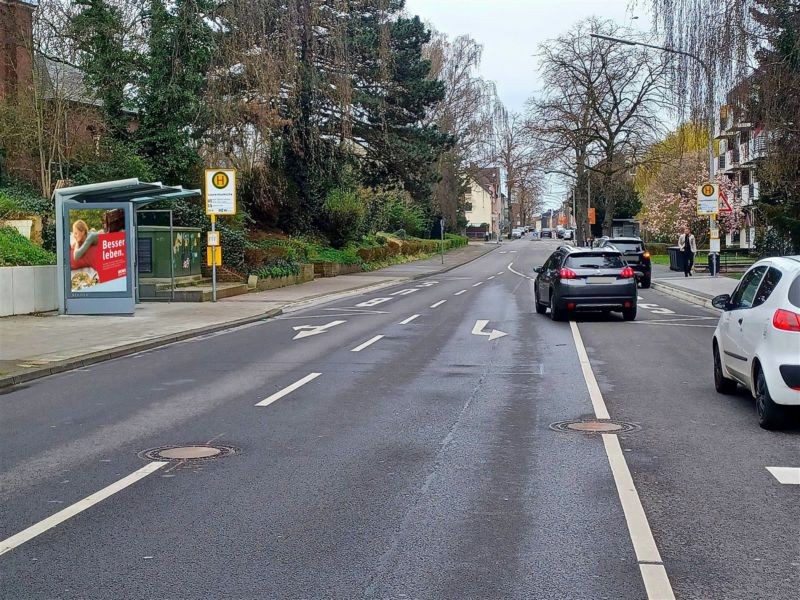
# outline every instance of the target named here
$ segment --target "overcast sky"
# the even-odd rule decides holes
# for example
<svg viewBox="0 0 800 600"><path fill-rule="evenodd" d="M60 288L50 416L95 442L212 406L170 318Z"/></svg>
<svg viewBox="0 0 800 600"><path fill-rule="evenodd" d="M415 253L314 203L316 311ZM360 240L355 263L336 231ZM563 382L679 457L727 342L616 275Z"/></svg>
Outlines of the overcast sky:
<svg viewBox="0 0 800 600"><path fill-rule="evenodd" d="M408 13L416 14L450 37L468 34L484 46L482 75L487 79L495 82L501 100L510 111L523 111L526 100L541 87L537 75L537 59L534 55L542 42L556 37L584 18L592 16L611 19L621 25L647 33L651 26L650 14L646 9L647 0L639 0L635 9L631 11L631 0L405 0ZM564 194L564 186L554 180L546 193L548 205L557 205Z"/></svg>

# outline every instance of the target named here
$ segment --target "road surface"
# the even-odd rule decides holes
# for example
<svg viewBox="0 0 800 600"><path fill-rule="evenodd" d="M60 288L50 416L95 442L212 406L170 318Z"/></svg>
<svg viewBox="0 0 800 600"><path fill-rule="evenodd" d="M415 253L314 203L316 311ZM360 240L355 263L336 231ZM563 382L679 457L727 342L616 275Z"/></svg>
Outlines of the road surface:
<svg viewBox="0 0 800 600"><path fill-rule="evenodd" d="M477 598L630 599L646 598L795 599L800 595L800 486L781 483L766 467L800 467L800 427L770 433L759 428L749 396L720 397L713 389L710 343L715 313L642 289L638 320L629 324L617 316L586 316L573 323L556 323L532 310L532 271L556 246L556 242L520 240L443 275L294 312L276 319L60 374L0 394L0 593L2 598L182 599L233 598ZM206 460L161 459L149 449L221 445L219 457ZM602 411L627 428L615 435L562 430L565 421L595 421Z"/></svg>

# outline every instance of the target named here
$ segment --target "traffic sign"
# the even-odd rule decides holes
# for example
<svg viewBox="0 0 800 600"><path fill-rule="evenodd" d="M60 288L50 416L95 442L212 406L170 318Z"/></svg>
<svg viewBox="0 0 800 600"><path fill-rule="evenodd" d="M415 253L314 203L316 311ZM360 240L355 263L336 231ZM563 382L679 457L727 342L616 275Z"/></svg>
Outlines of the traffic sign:
<svg viewBox="0 0 800 600"><path fill-rule="evenodd" d="M714 215L718 213L719 205L719 186L710 182L698 185L697 194L697 215Z"/></svg>
<svg viewBox="0 0 800 600"><path fill-rule="evenodd" d="M727 213L732 212L732 208L728 200L726 195L723 190L719 190L719 197L718 208L719 212L725 212Z"/></svg>
<svg viewBox="0 0 800 600"><path fill-rule="evenodd" d="M205 186L206 214L213 215L232 215L236 214L236 169L205 169Z"/></svg>
<svg viewBox="0 0 800 600"><path fill-rule="evenodd" d="M217 246L208 246L207 249L207 261L206 259L207 266L212 266L214 267L222 265L222 248Z"/></svg>
<svg viewBox="0 0 800 600"><path fill-rule="evenodd" d="M220 246L220 232L216 231L207 231L207 246Z"/></svg>

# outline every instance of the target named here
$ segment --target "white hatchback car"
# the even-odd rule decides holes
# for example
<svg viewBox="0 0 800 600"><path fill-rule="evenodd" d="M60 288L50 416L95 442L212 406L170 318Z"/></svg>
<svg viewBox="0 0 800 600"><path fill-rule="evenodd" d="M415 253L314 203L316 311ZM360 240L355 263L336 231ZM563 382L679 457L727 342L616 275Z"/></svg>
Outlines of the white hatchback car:
<svg viewBox="0 0 800 600"><path fill-rule="evenodd" d="M747 388L755 398L759 423L765 429L779 428L786 423L788 406L800 406L800 256L761 259L747 271L733 293L714 297L712 304L723 311L713 337L714 375L716 391L725 394L733 393L738 383Z"/></svg>

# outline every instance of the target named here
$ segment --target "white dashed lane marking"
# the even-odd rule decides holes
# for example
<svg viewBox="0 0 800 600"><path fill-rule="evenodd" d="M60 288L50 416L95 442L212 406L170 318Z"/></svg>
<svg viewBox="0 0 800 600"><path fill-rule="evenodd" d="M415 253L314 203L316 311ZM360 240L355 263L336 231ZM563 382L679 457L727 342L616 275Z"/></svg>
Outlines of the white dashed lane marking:
<svg viewBox="0 0 800 600"><path fill-rule="evenodd" d="M448 301L446 300L443 300L439 301L429 307L433 309L436 308L442 305Z"/></svg>
<svg viewBox="0 0 800 600"><path fill-rule="evenodd" d="M458 296L463 294L466 293L467 290L461 290L458 292L454 293L454 296Z"/></svg>
<svg viewBox="0 0 800 600"><path fill-rule="evenodd" d="M401 325L405 325L410 323L419 317L421 315L415 314L400 322L399 324Z"/></svg>
<svg viewBox="0 0 800 600"><path fill-rule="evenodd" d="M280 399L306 384L312 381L321 375L321 373L311 373L294 383L273 394L265 399L257 403L255 406L263 407L267 406Z"/></svg>
<svg viewBox="0 0 800 600"><path fill-rule="evenodd" d="M383 335L377 335L356 347L351 350L351 352L359 352L370 346L384 337Z"/></svg>

